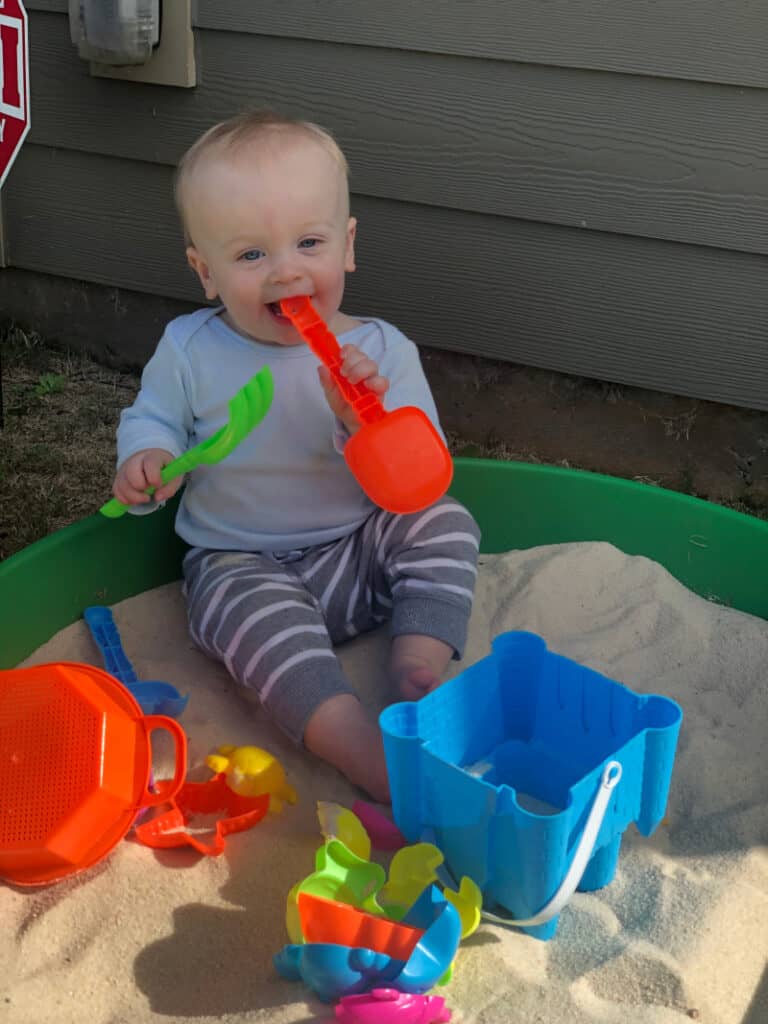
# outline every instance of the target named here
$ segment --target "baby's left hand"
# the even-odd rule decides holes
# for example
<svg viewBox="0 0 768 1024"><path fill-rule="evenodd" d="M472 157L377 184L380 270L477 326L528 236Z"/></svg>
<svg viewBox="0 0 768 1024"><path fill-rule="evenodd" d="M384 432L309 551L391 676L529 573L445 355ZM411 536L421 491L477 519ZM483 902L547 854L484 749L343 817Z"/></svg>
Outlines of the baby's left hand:
<svg viewBox="0 0 768 1024"><path fill-rule="evenodd" d="M378 365L354 345L347 344L342 347L342 358L341 372L353 385L362 383L381 399L389 387L389 381L379 374ZM351 435L359 429L360 424L351 406L342 395L325 366L319 366L320 380L328 403L335 416L342 421Z"/></svg>

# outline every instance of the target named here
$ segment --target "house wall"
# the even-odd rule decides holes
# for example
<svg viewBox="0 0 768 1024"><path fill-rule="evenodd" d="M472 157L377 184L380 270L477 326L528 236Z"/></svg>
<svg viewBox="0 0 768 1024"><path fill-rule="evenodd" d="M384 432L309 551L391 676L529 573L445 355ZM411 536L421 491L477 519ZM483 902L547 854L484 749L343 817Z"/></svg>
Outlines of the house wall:
<svg viewBox="0 0 768 1024"><path fill-rule="evenodd" d="M199 0L195 14L198 86L187 90L92 78L70 43L65 0L29 0L33 128L3 191L5 252L12 274L0 273L0 299L8 309L52 277L131 294L132 307L200 301L198 284L186 267L171 197L172 169L183 150L210 124L250 105L266 105L322 123L336 134L352 165L353 210L359 221L358 272L350 278L346 309L393 320L420 344L758 408L768 408L768 62L768 8L742 0L548 0L432 0L428 3L365 0L286 4L283 0ZM113 355L141 363L157 340L144 326L141 338L117 314L109 336ZM62 285L50 289L54 317Z"/></svg>

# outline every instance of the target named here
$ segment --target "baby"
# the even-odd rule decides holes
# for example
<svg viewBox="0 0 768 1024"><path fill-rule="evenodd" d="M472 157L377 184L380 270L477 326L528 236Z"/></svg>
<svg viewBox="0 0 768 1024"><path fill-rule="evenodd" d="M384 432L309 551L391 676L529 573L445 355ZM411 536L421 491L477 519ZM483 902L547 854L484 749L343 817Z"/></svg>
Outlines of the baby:
<svg viewBox="0 0 768 1024"><path fill-rule="evenodd" d="M345 677L332 646L390 620L392 641L389 669L396 698L416 701L441 683L450 658L462 655L475 584L479 529L470 514L454 499L444 498L423 512L407 515L389 513L372 505L349 471L342 454L346 441L359 427L353 411L279 307L279 300L305 294L339 339L343 354L342 374L378 394L388 408L419 406L440 431L435 405L414 344L385 320L349 316L340 310L346 274L355 270L356 220L350 216L346 160L333 138L319 126L257 111L237 116L208 130L180 160L175 193L187 240L186 256L208 299L220 303L172 320L145 368L137 401L123 412L118 430L118 468L112 492L122 503L153 508L177 492L181 479L161 487L161 467L219 429L228 419L228 400L262 367L269 364L274 378L274 401L264 421L221 463L196 469L189 477L177 512L176 531L191 546L182 566L192 640L257 695L264 710L295 741L329 762L377 800L388 800L389 790L381 735ZM150 485L158 488L152 500L144 493Z"/></svg>

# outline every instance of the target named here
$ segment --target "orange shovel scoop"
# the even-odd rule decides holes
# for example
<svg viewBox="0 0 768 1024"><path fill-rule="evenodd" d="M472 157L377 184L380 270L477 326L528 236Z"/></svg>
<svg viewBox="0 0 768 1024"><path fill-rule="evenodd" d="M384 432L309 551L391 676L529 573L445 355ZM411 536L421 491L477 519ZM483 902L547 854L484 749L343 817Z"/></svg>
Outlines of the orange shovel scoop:
<svg viewBox="0 0 768 1024"><path fill-rule="evenodd" d="M386 510L397 513L417 512L431 505L445 493L452 479L453 468L450 453L424 411L409 405L387 413L379 397L363 384L352 384L341 373L342 356L338 341L317 313L308 298L303 296L280 301L281 312L290 320L313 352L329 370L342 395L353 408L362 427L347 441L344 450L345 460L363 490L372 501Z"/></svg>

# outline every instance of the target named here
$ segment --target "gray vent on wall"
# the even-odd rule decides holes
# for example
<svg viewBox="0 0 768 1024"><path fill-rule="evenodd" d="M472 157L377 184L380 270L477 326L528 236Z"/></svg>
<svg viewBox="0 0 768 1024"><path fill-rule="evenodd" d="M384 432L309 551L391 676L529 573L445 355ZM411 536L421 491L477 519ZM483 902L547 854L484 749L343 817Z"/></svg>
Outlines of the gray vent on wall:
<svg viewBox="0 0 768 1024"><path fill-rule="evenodd" d="M160 0L69 0L70 36L82 59L99 63L120 66L145 64L151 57L160 40Z"/></svg>

